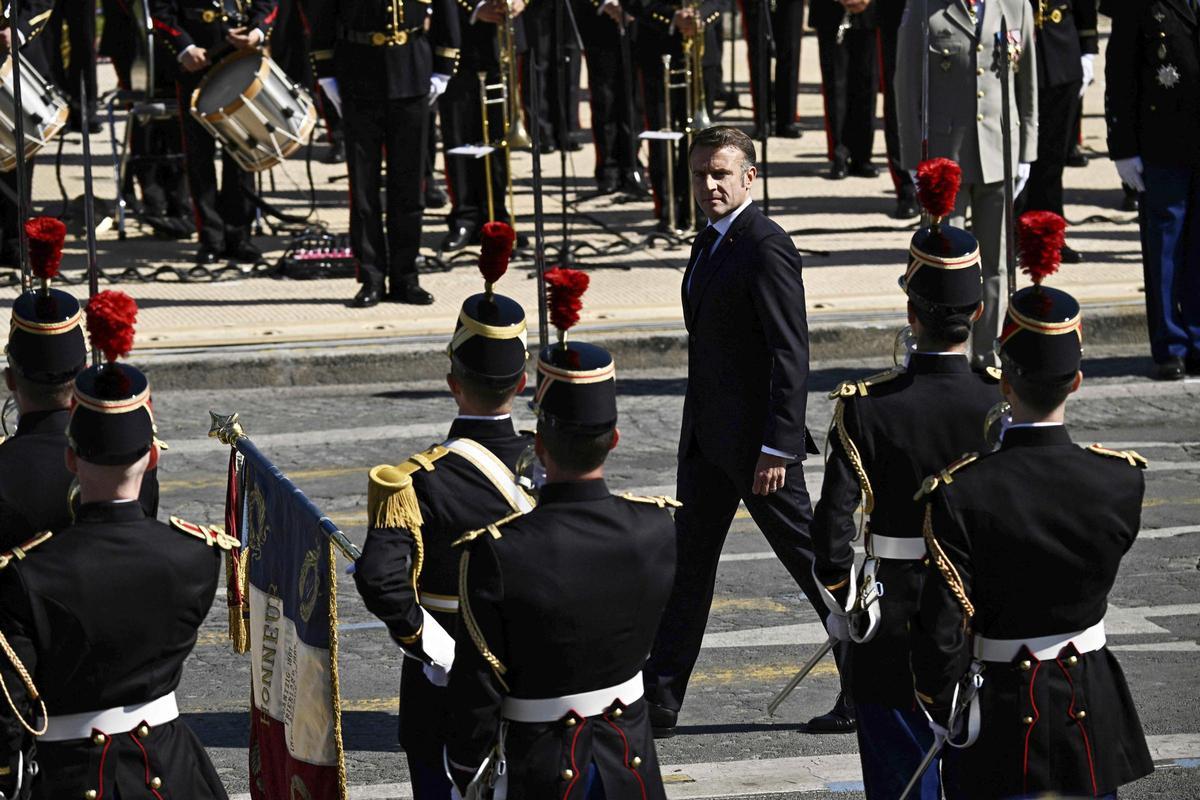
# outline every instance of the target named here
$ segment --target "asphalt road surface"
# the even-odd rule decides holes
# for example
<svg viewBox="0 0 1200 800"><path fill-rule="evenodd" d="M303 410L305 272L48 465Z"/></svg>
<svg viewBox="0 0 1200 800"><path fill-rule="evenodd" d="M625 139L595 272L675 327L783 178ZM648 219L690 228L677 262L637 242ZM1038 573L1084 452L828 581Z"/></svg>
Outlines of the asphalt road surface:
<svg viewBox="0 0 1200 800"><path fill-rule="evenodd" d="M1151 460L1141 536L1127 557L1110 599L1109 640L1129 678L1158 767L1157 773L1122 792L1123 798L1200 798L1200 684L1196 664L1200 646L1200 381L1162 385L1144 380L1145 360L1116 354L1087 361L1085 385L1069 407L1069 424L1076 442L1136 449ZM675 738L658 744L671 798L809 798L862 796L855 737L807 735L801 723L828 708L837 692L832 660L825 659L772 720L764 710L771 697L825 637L815 615L743 510L727 541L705 645ZM161 464L162 513L212 523L222 521L227 450L206 436L209 409L240 412L248 434L358 544L364 538L366 471L376 463L395 463L441 439L455 408L441 385L425 383L209 392L162 392L155 397L161 436L172 445ZM405 762L396 742L400 657L383 630L364 609L348 576L338 586L344 730L351 798L409 798ZM220 591L178 692L184 716L207 747L231 795L247 797L248 657L234 654L226 641L224 594ZM622 373L619 380L622 440L610 461L609 482L614 489L673 494L676 444L684 384L681 371L662 374ZM826 394L842 379L871 373L887 365L877 364L814 364L808 421L822 444L832 408ZM822 465L817 458L806 471L809 491L818 495ZM519 426L532 427L532 417L522 401L515 415Z"/></svg>

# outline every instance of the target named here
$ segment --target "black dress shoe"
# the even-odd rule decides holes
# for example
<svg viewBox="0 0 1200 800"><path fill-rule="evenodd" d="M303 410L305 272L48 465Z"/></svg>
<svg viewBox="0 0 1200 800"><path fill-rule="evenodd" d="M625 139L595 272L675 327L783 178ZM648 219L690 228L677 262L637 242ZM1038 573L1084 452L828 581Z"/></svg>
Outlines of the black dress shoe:
<svg viewBox="0 0 1200 800"><path fill-rule="evenodd" d="M620 190L634 197L643 198L649 195L649 190L642 172L640 169L635 169L624 172L621 177L620 184Z"/></svg>
<svg viewBox="0 0 1200 800"><path fill-rule="evenodd" d="M233 243L227 244L224 255L235 262L242 263L249 263L253 264L263 261L263 252L256 246L247 240L243 240Z"/></svg>
<svg viewBox="0 0 1200 800"><path fill-rule="evenodd" d="M1064 244L1060 251L1061 263L1074 264L1082 263L1084 259L1083 255L1069 246Z"/></svg>
<svg viewBox="0 0 1200 800"><path fill-rule="evenodd" d="M1131 212L1138 212L1140 207L1139 194L1131 188L1123 186L1124 192L1124 196L1121 205L1121 210Z"/></svg>
<svg viewBox="0 0 1200 800"><path fill-rule="evenodd" d="M344 142L340 137L331 142L330 147L326 154L324 161L328 164L337 164L345 162L346 156Z"/></svg>
<svg viewBox="0 0 1200 800"><path fill-rule="evenodd" d="M610 194L616 192L619 185L619 179L616 174L608 173L602 175L597 178L597 189L600 194Z"/></svg>
<svg viewBox="0 0 1200 800"><path fill-rule="evenodd" d="M424 196L424 204L426 208L437 209L442 208L447 204L449 199L447 193L441 186L430 180L426 188Z"/></svg>
<svg viewBox="0 0 1200 800"><path fill-rule="evenodd" d="M843 695L839 694L833 708L828 712L813 718L806 724L805 729L808 733L827 734L853 733L856 729L856 720L852 706L846 702Z"/></svg>
<svg viewBox="0 0 1200 800"><path fill-rule="evenodd" d="M795 123L787 123L776 126L776 136L789 139L797 139L802 137L803 132L799 125Z"/></svg>
<svg viewBox="0 0 1200 800"><path fill-rule="evenodd" d="M1066 166L1076 168L1088 167L1090 161L1089 157L1082 152L1076 144L1069 152L1065 162Z"/></svg>
<svg viewBox="0 0 1200 800"><path fill-rule="evenodd" d="M847 177L848 173L848 168L846 160L835 158L831 165L828 177L833 180L841 180Z"/></svg>
<svg viewBox="0 0 1200 800"><path fill-rule="evenodd" d="M1185 364L1183 358L1174 357L1162 362L1157 363L1154 376L1156 380L1167 381L1173 381L1182 380L1185 375Z"/></svg>
<svg viewBox="0 0 1200 800"><path fill-rule="evenodd" d="M194 264L201 266L209 265L218 263L221 259L220 255L214 250L207 247L201 247L194 258Z"/></svg>
<svg viewBox="0 0 1200 800"><path fill-rule="evenodd" d="M562 145L562 149L568 152L580 152L583 148L583 144L571 138L568 138L566 142Z"/></svg>
<svg viewBox="0 0 1200 800"><path fill-rule="evenodd" d="M379 288L365 283L363 286L350 302L349 306L355 308L367 308L375 306L379 304L381 300L381 293Z"/></svg>
<svg viewBox="0 0 1200 800"><path fill-rule="evenodd" d="M678 716L678 712L647 701L646 706L654 740L670 738L675 735Z"/></svg>
<svg viewBox="0 0 1200 800"><path fill-rule="evenodd" d="M894 217L898 219L912 219L920 216L920 207L915 196L904 192L897 200L897 204Z"/></svg>
<svg viewBox="0 0 1200 800"><path fill-rule="evenodd" d="M863 178L877 178L880 173L879 168L870 161L862 162L853 162L849 162L848 171L851 176Z"/></svg>
<svg viewBox="0 0 1200 800"><path fill-rule="evenodd" d="M468 228L463 226L459 226L448 233L443 239L440 246L440 250L444 252L453 252L461 249L471 243L475 236L475 232Z"/></svg>
<svg viewBox="0 0 1200 800"><path fill-rule="evenodd" d="M434 301L433 295L415 283L408 283L389 291L385 297L386 302L416 305L431 305Z"/></svg>

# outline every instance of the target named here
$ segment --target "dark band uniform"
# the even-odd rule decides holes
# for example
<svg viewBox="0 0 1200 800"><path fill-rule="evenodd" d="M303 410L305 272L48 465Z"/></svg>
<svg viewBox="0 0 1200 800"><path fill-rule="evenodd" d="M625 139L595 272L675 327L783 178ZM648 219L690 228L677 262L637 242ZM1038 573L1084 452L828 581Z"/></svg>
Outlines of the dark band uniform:
<svg viewBox="0 0 1200 800"><path fill-rule="evenodd" d="M823 486L812 524L814 573L833 614L850 614L850 670L858 722L859 748L867 797L898 797L932 742L924 717L913 710L907 627L916 610L925 574L921 510L911 499L925 476L964 451L985 449L984 426L989 411L999 400L995 374L973 372L966 353L911 352L905 365L869 378L845 381L830 395L835 401ZM932 310L969 307L980 303L981 281L978 244L971 234L935 219L934 225L921 228L911 239L908 268L902 282L911 303ZM854 581L854 542L859 532L854 516L861 502L867 518L864 541L868 560ZM939 797L936 765L927 772L926 783L914 797ZM886 594L872 599L874 586L886 586ZM876 603L878 616L870 615L865 602Z"/></svg>
<svg viewBox="0 0 1200 800"><path fill-rule="evenodd" d="M743 32L747 42L752 104L757 125L774 122L773 134L795 139L800 135L797 112L799 85L801 48L806 0L780 0L765 4L760 0L738 0L738 6L743 16ZM760 81L760 67L763 59L758 46L760 40L759 13L765 5L771 6L770 19L773 48L775 60L773 80L765 93ZM766 114L758 107L765 97L767 104Z"/></svg>
<svg viewBox="0 0 1200 800"><path fill-rule="evenodd" d="M461 564L462 620L450 685L454 735L447 749L448 766L460 792L489 764L493 772L505 771L495 762L506 760L507 796L513 800L553 797L580 800L598 780L609 798L665 798L642 690L641 669L670 591L674 560L674 532L669 499L611 495L603 479L584 481L548 483L541 488L538 507L526 516L512 515L466 536ZM536 401L540 427L551 425L598 434L616 425L615 373L611 356L600 347L575 342L544 348L539 359L541 382Z"/></svg>
<svg viewBox="0 0 1200 800"><path fill-rule="evenodd" d="M1146 461L1131 451L1075 446L1063 425L1018 425L1007 428L999 451L988 455L969 454L926 479L921 494L931 566L912 631L912 659L917 695L940 724L945 724L955 686L968 670L983 670L978 697L983 727L974 745L944 753L943 774L949 798L997 798L1049 791L1075 796L1104 796L1153 770L1141 725L1120 666L1105 644L1103 624L1108 598L1122 559L1138 535ZM1068 382L1081 364L1079 305L1068 293L1037 285L1013 294L1001 342L1002 368L1033 382Z"/></svg>
<svg viewBox="0 0 1200 800"><path fill-rule="evenodd" d="M250 246L250 226L254 218L253 194L254 180L252 173L242 170L227 150L222 152L222 172L219 192L214 161L216 146L214 138L190 113L191 97L200 83L212 70L211 66L196 72L177 71L177 95L184 142L186 169L200 238L200 252L215 256L233 255L241 248ZM225 38L229 30L236 27L261 30L265 41L269 40L277 12L276 0L232 0L227 6L216 0L149 0L154 29L173 56L177 58L191 45L205 49L212 65L232 50ZM228 8L236 8L236 13L229 13Z"/></svg>
<svg viewBox="0 0 1200 800"><path fill-rule="evenodd" d="M878 86L879 59L877 49L878 16L874 2L857 14L849 14L838 0L811 0L808 24L817 31L829 157L835 166L844 169L847 163L861 167L871 162L874 137L875 97Z"/></svg>
<svg viewBox="0 0 1200 800"><path fill-rule="evenodd" d="M389 292L398 295L418 284L416 260L420 247L424 173L429 131L429 101L432 74L453 75L460 55L459 19L452 0L317 0L313 12L312 56L318 78L336 77L341 96L350 183L351 240L360 267L359 280L367 287L382 292L386 275ZM386 239L380 188L386 188ZM386 153L386 187L381 186L382 163Z"/></svg>
<svg viewBox="0 0 1200 800"><path fill-rule="evenodd" d="M448 441L417 454L398 466L380 466L372 470L369 491L371 522L363 552L355 565L355 582L367 608L386 623L391 636L414 658L404 659L400 695L400 742L407 754L416 798L450 795L441 760L449 723L446 690L427 679L422 665L435 657L423 649L422 635L427 613L452 636L458 625L458 554L450 544L465 532L520 509L510 498L520 491L513 480L521 455L533 444L531 435L515 431L509 415L500 419L458 418L450 425ZM490 293L473 295L464 302L450 357L476 374L512 385L525 369L525 313L514 300ZM506 493L471 458L492 459L507 480ZM464 441L487 452L472 457L457 449ZM504 336L487 336L475 332L508 328Z"/></svg>
<svg viewBox="0 0 1200 800"><path fill-rule="evenodd" d="M92 502L81 506L74 525L54 534L45 533L0 557L0 628L24 666L19 670L10 658L0 658L0 671L16 708L0 707L0 722L7 774L0 777L10 797L19 755L31 756L30 737L13 712L37 729L41 714L49 717L35 747L40 772L33 784L34 799L114 797L132 800L172 797L224 800L227 796L201 744L179 719L174 692L216 592L222 551L233 542L224 535L183 523L175 528L147 518L138 502ZM148 382L135 368L113 362L86 370L76 379L76 404L67 433L78 457L96 465L136 463L154 446ZM114 402L125 410L113 413Z"/></svg>
<svg viewBox="0 0 1200 800"><path fill-rule="evenodd" d="M636 113L637 86L633 72L633 53L639 45L636 35L637 27L631 22L626 24L626 44L630 48L629 73L625 73L621 55L622 37L620 25L603 11L604 0L575 0L575 12L588 69L588 83L595 155L595 178L602 187L615 187L624 180L627 188L644 192L637 156L641 143L633 138L640 132L642 120L630 115ZM557 95L548 99L549 109L557 108Z"/></svg>

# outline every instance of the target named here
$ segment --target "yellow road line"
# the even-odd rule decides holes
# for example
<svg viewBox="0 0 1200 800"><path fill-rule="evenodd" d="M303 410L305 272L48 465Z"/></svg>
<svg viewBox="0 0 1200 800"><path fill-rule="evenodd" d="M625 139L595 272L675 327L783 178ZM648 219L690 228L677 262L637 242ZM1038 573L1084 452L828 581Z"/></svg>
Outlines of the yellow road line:
<svg viewBox="0 0 1200 800"><path fill-rule="evenodd" d="M370 467L363 466L330 468L297 471L284 473L293 481L337 477L358 473L364 477L363 488L365 494L366 480ZM160 493L191 489L216 488L225 488L228 479L223 475L219 477L192 479L177 479L159 480Z"/></svg>
<svg viewBox="0 0 1200 800"><path fill-rule="evenodd" d="M723 611L738 611L742 610L765 611L780 613L787 613L791 611L788 607L772 599L763 597L747 598L730 597L726 598L714 598L712 605L712 611L716 612Z"/></svg>

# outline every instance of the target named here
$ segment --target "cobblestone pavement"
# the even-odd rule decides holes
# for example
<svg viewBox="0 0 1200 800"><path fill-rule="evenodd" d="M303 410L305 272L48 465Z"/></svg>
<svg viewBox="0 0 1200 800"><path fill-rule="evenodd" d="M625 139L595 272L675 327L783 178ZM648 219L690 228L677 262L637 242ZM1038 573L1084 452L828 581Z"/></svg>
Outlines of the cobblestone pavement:
<svg viewBox="0 0 1200 800"><path fill-rule="evenodd" d="M1147 384L1130 352L1092 354L1084 369L1089 378L1068 412L1075 441L1136 448L1151 461L1141 537L1127 557L1111 598L1111 634L1161 767L1154 776L1121 792L1127 798L1200 798L1200 725L1196 721L1195 655L1200 651L1200 492L1200 382ZM807 736L799 723L828 708L836 690L831 661L821 664L773 720L765 715L765 704L823 637L815 616L744 513L728 539L706 643L677 737L658 746L673 797L861 797L854 736ZM173 446L161 464L162 512L209 523L221 521L226 451L205 436L208 409L240 412L250 437L356 542L364 537L366 470L375 463L395 462L441 438L454 408L440 385L432 383L262 390L162 392L155 396L162 436ZM365 611L348 577L339 582L341 622L355 627L340 637L348 773L355 798L405 798L406 768L396 742L396 696L400 659L385 633ZM249 663L231 651L224 638L225 610L220 592L180 686L181 708L209 750L232 795L246 792ZM673 492L675 447L684 385L682 372L621 374L622 441L611 462L608 479L613 488ZM822 441L831 406L825 394L840 380L887 366L882 363L816 363L810 385L810 423ZM810 493L818 493L822 468L816 460L805 470ZM531 424L531 415L521 407L517 422Z"/></svg>

